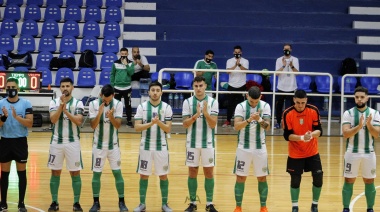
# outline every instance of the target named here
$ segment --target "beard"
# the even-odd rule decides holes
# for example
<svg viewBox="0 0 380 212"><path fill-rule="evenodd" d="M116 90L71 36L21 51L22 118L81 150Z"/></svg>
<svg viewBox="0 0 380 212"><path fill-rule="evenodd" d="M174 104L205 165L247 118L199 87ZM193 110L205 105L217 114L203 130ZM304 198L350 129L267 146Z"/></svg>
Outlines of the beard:
<svg viewBox="0 0 380 212"><path fill-rule="evenodd" d="M65 96L69 96L70 94L70 92L66 90L65 90L61 93L65 95Z"/></svg>
<svg viewBox="0 0 380 212"><path fill-rule="evenodd" d="M360 109L365 107L367 105L364 103L360 104L362 105L356 104L356 107Z"/></svg>

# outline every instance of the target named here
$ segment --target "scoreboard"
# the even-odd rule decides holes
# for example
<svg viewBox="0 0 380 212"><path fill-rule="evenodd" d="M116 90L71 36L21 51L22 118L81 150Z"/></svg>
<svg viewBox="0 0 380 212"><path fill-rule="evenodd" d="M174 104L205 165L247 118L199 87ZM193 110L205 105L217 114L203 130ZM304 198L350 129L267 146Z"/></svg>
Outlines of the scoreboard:
<svg viewBox="0 0 380 212"><path fill-rule="evenodd" d="M39 90L41 87L41 77L42 73L38 72L22 72L4 71L0 71L0 89L6 89L6 85L7 79L11 77L14 78L18 79L18 84L21 91L28 90Z"/></svg>

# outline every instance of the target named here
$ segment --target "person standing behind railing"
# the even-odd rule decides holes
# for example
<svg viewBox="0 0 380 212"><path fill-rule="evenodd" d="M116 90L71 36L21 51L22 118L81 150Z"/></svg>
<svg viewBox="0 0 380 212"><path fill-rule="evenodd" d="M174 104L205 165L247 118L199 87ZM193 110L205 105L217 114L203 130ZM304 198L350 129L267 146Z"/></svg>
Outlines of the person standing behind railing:
<svg viewBox="0 0 380 212"><path fill-rule="evenodd" d="M205 58L201 60L198 60L195 64L194 69L218 69L216 63L212 61L214 57L214 52L211 50L207 50L205 53ZM196 71L196 76L202 76L204 77L206 81L205 81L207 85L206 90L207 91L211 91L212 89L212 78L215 77L216 73L217 72L204 72L198 71L197 73ZM209 95L211 98L211 93L206 92L208 93L206 94Z"/></svg>

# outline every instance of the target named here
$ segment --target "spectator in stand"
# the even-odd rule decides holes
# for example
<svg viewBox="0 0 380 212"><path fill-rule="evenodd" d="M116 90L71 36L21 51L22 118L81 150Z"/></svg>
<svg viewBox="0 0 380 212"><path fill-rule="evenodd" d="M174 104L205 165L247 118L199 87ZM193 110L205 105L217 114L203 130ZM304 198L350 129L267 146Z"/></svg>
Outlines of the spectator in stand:
<svg viewBox="0 0 380 212"><path fill-rule="evenodd" d="M134 65L134 73L132 76L132 81L140 81L141 78L150 78L149 71L150 73L150 67L147 58L143 55L140 54L140 52L139 47L132 47L132 54L128 56L128 60L132 61Z"/></svg>
<svg viewBox="0 0 380 212"><path fill-rule="evenodd" d="M205 53L205 58L197 61L195 64L194 69L217 69L217 65L216 63L212 61L214 57L214 52L211 50L207 50ZM198 71L197 73L196 71L196 76L202 76L204 77L206 81L205 81L207 85L206 90L206 94L210 96L211 98L211 93L207 92L212 90L212 77L215 77L216 72L204 72Z"/></svg>

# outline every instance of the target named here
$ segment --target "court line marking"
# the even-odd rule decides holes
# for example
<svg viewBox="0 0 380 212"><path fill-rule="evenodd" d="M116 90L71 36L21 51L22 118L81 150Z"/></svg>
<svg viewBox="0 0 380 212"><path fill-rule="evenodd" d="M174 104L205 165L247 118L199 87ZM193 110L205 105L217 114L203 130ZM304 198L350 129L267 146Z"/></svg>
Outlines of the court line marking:
<svg viewBox="0 0 380 212"><path fill-rule="evenodd" d="M45 212L45 211L39 208L38 208L28 205L25 204L25 207L28 208L34 209L38 211L39 212ZM6 202L14 205L18 205L18 203L12 202Z"/></svg>
<svg viewBox="0 0 380 212"><path fill-rule="evenodd" d="M364 193L366 192L363 192L361 193L354 198L351 202L349 206L350 211L353 212L354 212L353 209L354 205L358 199L359 199L366 194ZM380 186L376 186L375 189L376 189L380 188Z"/></svg>

